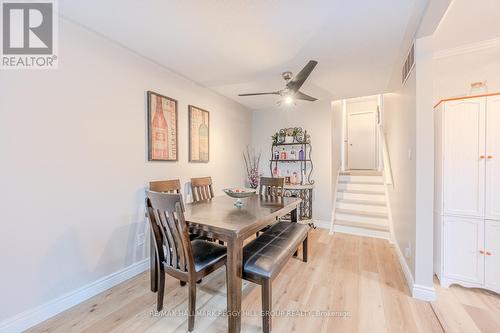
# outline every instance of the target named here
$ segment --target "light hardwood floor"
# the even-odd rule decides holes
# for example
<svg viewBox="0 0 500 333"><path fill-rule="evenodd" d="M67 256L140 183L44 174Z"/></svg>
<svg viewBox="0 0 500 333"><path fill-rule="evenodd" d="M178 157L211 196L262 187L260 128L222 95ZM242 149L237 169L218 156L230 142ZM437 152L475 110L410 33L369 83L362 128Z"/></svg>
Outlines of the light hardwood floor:
<svg viewBox="0 0 500 333"><path fill-rule="evenodd" d="M432 305L442 325L446 332L461 332L474 333L478 332L487 333L496 333L500 332L500 295L495 293L480 289L471 289L462 287L457 285L453 285L449 288L441 288L436 278L435 283L438 298Z"/></svg>
<svg viewBox="0 0 500 333"><path fill-rule="evenodd" d="M273 310L304 310L349 311L350 317L273 317L273 332L443 332L442 328L429 303L411 298L394 250L388 242L380 239L360 237L342 234L328 235L327 230L311 230L310 239L310 259L308 263L292 258L273 284ZM28 332L187 332L187 320L185 316L170 317L150 316L155 307L156 297L149 289L149 273L145 272L33 328ZM203 311L222 311L226 308L225 271L221 269L203 280L197 291L197 309ZM179 286L177 280L167 277L165 310L187 310L187 288ZM222 316L196 316L195 332L227 332L227 319ZM242 310L247 311L261 311L260 287L244 281ZM261 319L257 316L244 316L242 322L242 332L262 332Z"/></svg>

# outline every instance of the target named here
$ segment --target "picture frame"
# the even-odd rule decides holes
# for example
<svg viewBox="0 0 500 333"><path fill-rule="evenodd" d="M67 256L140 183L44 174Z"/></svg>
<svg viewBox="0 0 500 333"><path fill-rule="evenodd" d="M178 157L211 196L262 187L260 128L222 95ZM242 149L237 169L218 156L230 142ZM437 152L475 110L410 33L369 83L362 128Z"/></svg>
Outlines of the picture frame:
<svg viewBox="0 0 500 333"><path fill-rule="evenodd" d="M178 161L178 112L177 108L178 104L177 100L152 91L147 91L147 110L148 132L148 161Z"/></svg>
<svg viewBox="0 0 500 333"><path fill-rule="evenodd" d="M209 163L210 141L209 131L210 125L210 112L201 108L192 105L188 105L189 121L189 162L204 163Z"/></svg>

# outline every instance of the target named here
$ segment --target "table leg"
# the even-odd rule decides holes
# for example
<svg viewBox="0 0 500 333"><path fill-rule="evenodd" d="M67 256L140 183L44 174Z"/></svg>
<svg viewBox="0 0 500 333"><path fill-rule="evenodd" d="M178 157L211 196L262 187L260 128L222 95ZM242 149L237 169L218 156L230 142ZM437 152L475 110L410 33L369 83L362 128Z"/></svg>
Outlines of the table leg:
<svg viewBox="0 0 500 333"><path fill-rule="evenodd" d="M227 265L226 269L227 289L227 300L228 322L228 333L239 333L241 328L241 313L242 291L242 248L243 244L241 239L231 239L227 245Z"/></svg>
<svg viewBox="0 0 500 333"><path fill-rule="evenodd" d="M298 222L298 207L294 208L291 212L291 222Z"/></svg>
<svg viewBox="0 0 500 333"><path fill-rule="evenodd" d="M152 232L150 232L150 239L149 243L150 249L150 275L151 291L153 292L157 292L158 288L158 280L157 276L158 276L156 257L156 251L154 243L154 237Z"/></svg>

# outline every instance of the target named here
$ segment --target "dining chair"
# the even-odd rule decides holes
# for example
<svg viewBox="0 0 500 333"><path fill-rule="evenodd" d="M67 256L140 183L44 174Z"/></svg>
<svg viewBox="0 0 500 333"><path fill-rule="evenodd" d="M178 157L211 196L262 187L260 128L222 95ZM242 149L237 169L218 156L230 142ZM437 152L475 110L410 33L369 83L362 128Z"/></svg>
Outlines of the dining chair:
<svg viewBox="0 0 500 333"><path fill-rule="evenodd" d="M173 193L181 193L181 185L179 179L174 179L170 180L152 181L149 184L149 189L152 191L156 192Z"/></svg>
<svg viewBox="0 0 500 333"><path fill-rule="evenodd" d="M259 194L261 195L272 196L276 196L280 197L284 196L284 194L285 178L260 177L259 188Z"/></svg>
<svg viewBox="0 0 500 333"><path fill-rule="evenodd" d="M196 202L210 199L215 196L213 190L211 177L203 177L199 178L191 178L191 184L192 190L193 202Z"/></svg>
<svg viewBox="0 0 500 333"><path fill-rule="evenodd" d="M146 204L150 226L153 231L157 260L159 264L157 306L157 310L161 311L163 307L163 300L165 289L165 273L188 284L189 291L188 306L188 330L192 332L194 328L196 305L196 282L202 278L226 264L226 247L215 243L200 239L190 240L187 223L184 218L184 208L181 194L164 193L147 191Z"/></svg>
<svg viewBox="0 0 500 333"><path fill-rule="evenodd" d="M283 197L284 195L285 178L261 177L260 176L259 185L259 195L275 197ZM269 227L268 225L256 233L257 238L260 232L266 231Z"/></svg>

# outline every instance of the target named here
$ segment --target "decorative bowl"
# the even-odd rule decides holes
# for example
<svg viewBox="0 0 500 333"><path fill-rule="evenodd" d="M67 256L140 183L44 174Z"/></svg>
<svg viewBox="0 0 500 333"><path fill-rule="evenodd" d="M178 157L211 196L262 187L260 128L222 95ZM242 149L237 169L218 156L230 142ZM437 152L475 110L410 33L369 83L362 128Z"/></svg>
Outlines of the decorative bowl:
<svg viewBox="0 0 500 333"><path fill-rule="evenodd" d="M237 199L234 204L238 208L243 206L243 202L241 200L242 198L246 198L251 196L255 194L256 193L256 189L246 188L231 188L227 189L223 189L224 193L225 193L230 197Z"/></svg>

